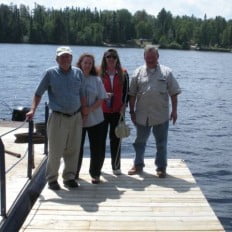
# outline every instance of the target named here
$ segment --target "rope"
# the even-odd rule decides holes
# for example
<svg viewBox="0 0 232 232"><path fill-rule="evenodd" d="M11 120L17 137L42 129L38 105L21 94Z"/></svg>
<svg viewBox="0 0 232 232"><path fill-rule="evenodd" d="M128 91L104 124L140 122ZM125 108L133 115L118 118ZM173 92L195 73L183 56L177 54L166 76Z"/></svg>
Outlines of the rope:
<svg viewBox="0 0 232 232"><path fill-rule="evenodd" d="M28 148L27 148L24 155L16 162L7 170L4 172L7 173L13 169L16 165L24 159L28 151ZM25 119L25 121L17 127L9 131L4 133L1 135L0 134L0 138L1 138L6 135L22 127L26 124L27 120L26 122L27 119Z"/></svg>
<svg viewBox="0 0 232 232"><path fill-rule="evenodd" d="M1 138L6 135L22 127L26 124L26 118L25 120L22 124L15 128L7 132L6 132L1 135L0 136Z"/></svg>
<svg viewBox="0 0 232 232"><path fill-rule="evenodd" d="M0 99L0 103L4 106L8 108L8 110L12 112L14 110L9 106L10 105L5 102L6 101L1 100Z"/></svg>
<svg viewBox="0 0 232 232"><path fill-rule="evenodd" d="M118 146L117 150L117 154L115 158L115 164L114 162L115 167L118 167L120 162L119 153L121 146L122 140L120 137Z"/></svg>
<svg viewBox="0 0 232 232"><path fill-rule="evenodd" d="M16 162L8 169L5 171L6 174L12 170L15 166L25 158L27 153L28 153L28 148L27 148L23 156Z"/></svg>

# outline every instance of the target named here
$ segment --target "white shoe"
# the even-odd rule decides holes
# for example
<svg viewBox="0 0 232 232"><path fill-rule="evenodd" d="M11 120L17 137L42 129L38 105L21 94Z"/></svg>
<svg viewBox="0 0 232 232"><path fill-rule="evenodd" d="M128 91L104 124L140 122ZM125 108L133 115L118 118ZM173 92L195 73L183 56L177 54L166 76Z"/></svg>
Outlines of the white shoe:
<svg viewBox="0 0 232 232"><path fill-rule="evenodd" d="M117 170L113 170L113 174L116 175L121 175L122 173L120 169L115 169Z"/></svg>

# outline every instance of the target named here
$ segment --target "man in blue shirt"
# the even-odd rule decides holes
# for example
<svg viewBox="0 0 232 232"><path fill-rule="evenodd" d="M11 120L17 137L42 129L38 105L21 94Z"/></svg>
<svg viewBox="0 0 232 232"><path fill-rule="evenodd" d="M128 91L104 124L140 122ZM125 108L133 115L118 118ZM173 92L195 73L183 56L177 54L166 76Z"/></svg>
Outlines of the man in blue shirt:
<svg viewBox="0 0 232 232"><path fill-rule="evenodd" d="M60 186L57 180L61 157L63 157L64 163L64 169L62 174L64 186L70 188L74 188L78 187L78 183L75 180L75 176L76 172L81 139L82 127L81 109L84 115L85 109L85 98L82 93L82 91L84 84L84 79L82 71L79 68L71 66L72 60L72 52L70 47L58 47L56 51L56 59L58 66L47 69L43 75L42 79L35 93L30 111L27 113L27 117L30 121L32 119L44 93L46 90L48 92L49 106L52 112L49 118L47 128L49 147L49 151L46 172L46 178L49 188L53 190L59 190Z"/></svg>

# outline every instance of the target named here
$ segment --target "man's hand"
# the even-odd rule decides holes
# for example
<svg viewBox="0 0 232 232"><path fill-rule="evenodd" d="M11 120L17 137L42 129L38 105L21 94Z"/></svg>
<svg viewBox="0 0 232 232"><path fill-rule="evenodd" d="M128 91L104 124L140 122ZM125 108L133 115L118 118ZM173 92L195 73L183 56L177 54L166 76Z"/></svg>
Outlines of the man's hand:
<svg viewBox="0 0 232 232"><path fill-rule="evenodd" d="M177 112L176 111L172 111L170 117L170 121L173 121L173 126L176 122L177 118Z"/></svg>
<svg viewBox="0 0 232 232"><path fill-rule="evenodd" d="M33 119L35 112L35 110L34 109L30 109L30 110L26 115L26 119L29 121Z"/></svg>
<svg viewBox="0 0 232 232"><path fill-rule="evenodd" d="M130 112L131 118L132 121L135 126L136 123L136 116L135 112Z"/></svg>
<svg viewBox="0 0 232 232"><path fill-rule="evenodd" d="M30 111L26 114L26 119L28 120L32 120L34 116L36 109L39 104L41 100L41 96L39 96L35 95L33 99L32 104Z"/></svg>

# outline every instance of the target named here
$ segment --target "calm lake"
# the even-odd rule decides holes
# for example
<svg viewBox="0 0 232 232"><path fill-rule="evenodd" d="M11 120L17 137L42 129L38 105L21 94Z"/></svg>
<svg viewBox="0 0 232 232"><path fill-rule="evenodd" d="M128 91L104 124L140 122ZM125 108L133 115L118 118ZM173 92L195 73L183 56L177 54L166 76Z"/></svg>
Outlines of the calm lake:
<svg viewBox="0 0 232 232"><path fill-rule="evenodd" d="M173 69L174 75L178 81L182 89L182 93L179 97L178 113L178 120L176 126L170 125L169 139L168 144L168 157L185 160L212 207L222 223L226 231L232 231L232 141L232 67L231 63L232 59L232 53L223 53L191 51L160 50L160 63L168 66ZM42 45L0 44L0 77L1 81L0 88L0 119L11 120L12 110L18 106L29 107L35 90L41 78L42 72L47 68L56 64L55 59L55 51L58 46L48 45ZM144 63L143 56L143 49L125 48L117 48L119 53L122 65L127 69L130 75L136 67ZM100 65L103 52L107 49L103 47L71 46L74 54L73 59L74 65L82 52L88 52L94 54L96 59L96 64ZM127 113L126 118L132 129L131 136L123 140L122 151L122 156L132 158L133 150L131 145L135 137L135 130L129 119L129 114ZM44 116L44 102L48 99L45 95L36 114L35 121L42 121ZM146 157L153 157L155 146L153 137L151 135L146 152ZM88 144L86 144L86 153L88 153Z"/></svg>

